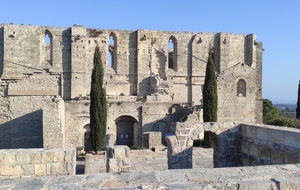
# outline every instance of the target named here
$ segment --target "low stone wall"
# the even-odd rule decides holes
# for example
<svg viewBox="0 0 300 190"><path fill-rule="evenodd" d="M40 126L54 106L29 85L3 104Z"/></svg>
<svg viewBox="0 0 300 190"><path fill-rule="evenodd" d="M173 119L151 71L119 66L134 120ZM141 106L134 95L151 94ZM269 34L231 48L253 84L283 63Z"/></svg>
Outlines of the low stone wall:
<svg viewBox="0 0 300 190"><path fill-rule="evenodd" d="M29 177L43 176L58 175L75 175L76 161L76 148L70 148L62 149L56 148L54 149L45 150L43 149L18 149L0 150L0 179L18 178Z"/></svg>
<svg viewBox="0 0 300 190"><path fill-rule="evenodd" d="M161 147L162 145L161 141L162 137L162 133L157 131L150 131L152 132L147 132L143 133L143 147L145 147L147 149L155 148L156 147Z"/></svg>
<svg viewBox="0 0 300 190"><path fill-rule="evenodd" d="M181 123L177 122L172 124L171 130L174 134L166 137L167 142L168 146L168 169L176 169L193 168L192 163L192 154L193 140L204 139L204 133L208 134L213 142L212 146L214 150L214 167L230 167L241 166L240 157L241 157L240 146L240 141L241 135L240 130L239 123L232 122L216 123L187 123L189 122Z"/></svg>
<svg viewBox="0 0 300 190"><path fill-rule="evenodd" d="M153 152L149 149L143 149L141 150L129 150L130 173L131 172L156 171L168 170L167 150L157 150ZM193 156L192 154L193 160L193 168L213 168L213 150L210 148L193 147ZM99 155L87 154L85 161L85 174L89 174L106 173L106 155Z"/></svg>
<svg viewBox="0 0 300 190"><path fill-rule="evenodd" d="M241 124L242 141L241 139L242 162L243 166L265 165L280 164L289 164L300 163L300 130L282 127L270 126L263 125L261 126L257 125Z"/></svg>

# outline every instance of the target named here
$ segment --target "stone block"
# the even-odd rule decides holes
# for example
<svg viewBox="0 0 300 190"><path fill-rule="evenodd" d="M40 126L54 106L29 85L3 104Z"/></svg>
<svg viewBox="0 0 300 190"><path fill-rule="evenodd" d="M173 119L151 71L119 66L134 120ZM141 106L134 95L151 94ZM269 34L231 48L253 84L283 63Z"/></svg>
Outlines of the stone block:
<svg viewBox="0 0 300 190"><path fill-rule="evenodd" d="M266 189L264 190L271 189L277 189L277 186L275 182L271 180L256 180L252 181L241 181L237 182L238 188L239 189L247 190L258 189L256 190L261 189Z"/></svg>
<svg viewBox="0 0 300 190"><path fill-rule="evenodd" d="M268 128L269 136L269 141L273 143L283 144L284 142L284 135L283 130L269 129Z"/></svg>
<svg viewBox="0 0 300 190"><path fill-rule="evenodd" d="M254 144L250 143L249 144L249 154L251 154L253 156L258 157L258 151L259 145Z"/></svg>
<svg viewBox="0 0 300 190"><path fill-rule="evenodd" d="M300 147L300 132L292 131L284 131L284 145L296 147Z"/></svg>
<svg viewBox="0 0 300 190"><path fill-rule="evenodd" d="M43 164L48 163L52 163L53 161L54 156L54 152L43 152L42 155L42 162Z"/></svg>
<svg viewBox="0 0 300 190"><path fill-rule="evenodd" d="M5 154L0 154L0 165L3 164L5 164Z"/></svg>
<svg viewBox="0 0 300 190"><path fill-rule="evenodd" d="M5 159L5 164L11 165L15 165L16 163L16 155L11 153L6 153L4 157Z"/></svg>
<svg viewBox="0 0 300 190"><path fill-rule="evenodd" d="M42 162L42 154L40 153L31 153L30 156L30 163L33 164L41 164Z"/></svg>
<svg viewBox="0 0 300 190"><path fill-rule="evenodd" d="M35 175L42 176L46 175L46 164L36 164L35 167Z"/></svg>
<svg viewBox="0 0 300 190"><path fill-rule="evenodd" d="M249 154L249 144L246 142L242 141L241 144L241 152L248 154Z"/></svg>
<svg viewBox="0 0 300 190"><path fill-rule="evenodd" d="M3 176L21 176L22 172L21 165L0 165L0 175Z"/></svg>
<svg viewBox="0 0 300 190"><path fill-rule="evenodd" d="M16 154L16 164L24 165L29 164L30 164L31 160L30 158L30 154Z"/></svg>
<svg viewBox="0 0 300 190"><path fill-rule="evenodd" d="M297 155L293 155L289 153L285 153L284 156L284 164L293 164L298 163L298 156Z"/></svg>
<svg viewBox="0 0 300 190"><path fill-rule="evenodd" d="M272 150L271 151L271 163L274 164L283 164L284 162L284 153Z"/></svg>
<svg viewBox="0 0 300 190"><path fill-rule="evenodd" d="M35 173L35 165L29 164L27 165L21 165L22 172L22 176L33 176Z"/></svg>
<svg viewBox="0 0 300 190"><path fill-rule="evenodd" d="M256 138L257 134L257 128L259 127L247 125L245 127L246 132L245 136L248 137Z"/></svg>
<svg viewBox="0 0 300 190"><path fill-rule="evenodd" d="M69 148L65 149L65 161L69 162L68 161L76 162L76 148Z"/></svg>
<svg viewBox="0 0 300 190"><path fill-rule="evenodd" d="M49 175L58 175L63 173L63 167L61 163L47 163L46 166L46 174Z"/></svg>
<svg viewBox="0 0 300 190"><path fill-rule="evenodd" d="M271 158L271 152L270 148L263 146L259 146L258 151L258 157L262 159L265 159L270 160Z"/></svg>
<svg viewBox="0 0 300 190"><path fill-rule="evenodd" d="M261 127L257 127L256 134L257 132L257 139L264 140L264 141L268 141L269 139L269 134L271 131L270 129Z"/></svg>

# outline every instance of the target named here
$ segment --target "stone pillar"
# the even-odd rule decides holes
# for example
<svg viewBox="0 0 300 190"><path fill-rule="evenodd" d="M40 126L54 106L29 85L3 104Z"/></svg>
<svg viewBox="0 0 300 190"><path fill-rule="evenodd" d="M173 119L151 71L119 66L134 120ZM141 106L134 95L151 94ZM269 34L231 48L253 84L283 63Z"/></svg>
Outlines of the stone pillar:
<svg viewBox="0 0 300 190"><path fill-rule="evenodd" d="M117 145L119 146L107 147L106 153L107 157L106 168L106 172L109 173L116 173L129 172L130 170L129 151L130 150L128 146L122 145Z"/></svg>
<svg viewBox="0 0 300 190"><path fill-rule="evenodd" d="M172 134L173 135L167 135L166 138L168 149L167 158L168 156L168 169L185 169L192 168L192 162L193 148L192 146L188 146L179 141L176 136Z"/></svg>

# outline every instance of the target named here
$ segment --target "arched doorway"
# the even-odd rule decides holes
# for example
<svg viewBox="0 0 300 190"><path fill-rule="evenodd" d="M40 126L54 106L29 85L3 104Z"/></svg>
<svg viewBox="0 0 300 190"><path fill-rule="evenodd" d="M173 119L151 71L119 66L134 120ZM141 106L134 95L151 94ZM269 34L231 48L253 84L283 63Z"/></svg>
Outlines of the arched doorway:
<svg viewBox="0 0 300 190"><path fill-rule="evenodd" d="M91 151L92 149L90 140L89 135L90 137L90 124L88 124L84 126L83 129L83 143L85 151L86 152Z"/></svg>
<svg viewBox="0 0 300 190"><path fill-rule="evenodd" d="M169 125L164 121L159 121L157 122L152 126L151 131L157 131L161 132L162 139L161 143L166 146L167 146L167 144L165 138L166 134L169 133Z"/></svg>
<svg viewBox="0 0 300 190"><path fill-rule="evenodd" d="M115 120L117 131L116 145L126 145L130 147L134 145L134 126L136 126L137 122L133 117L129 116L122 116Z"/></svg>

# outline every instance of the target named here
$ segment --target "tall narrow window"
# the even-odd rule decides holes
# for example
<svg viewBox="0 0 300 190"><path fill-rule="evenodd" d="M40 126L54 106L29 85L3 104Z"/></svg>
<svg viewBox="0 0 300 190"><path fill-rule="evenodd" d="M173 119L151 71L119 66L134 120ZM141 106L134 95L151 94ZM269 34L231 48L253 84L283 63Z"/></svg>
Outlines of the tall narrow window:
<svg viewBox="0 0 300 190"><path fill-rule="evenodd" d="M52 41L52 37L51 33L47 30L46 29L45 34L43 42L43 46L44 60L43 58L44 65L51 65L52 67L52 54L53 48Z"/></svg>
<svg viewBox="0 0 300 190"><path fill-rule="evenodd" d="M117 53L116 46L116 38L114 34L112 32L109 37L108 50L108 66L109 66L115 69L116 67L116 51Z"/></svg>
<svg viewBox="0 0 300 190"><path fill-rule="evenodd" d="M245 80L241 79L237 82L237 96L241 96L246 97L246 84Z"/></svg>
<svg viewBox="0 0 300 190"><path fill-rule="evenodd" d="M177 54L177 41L174 36L172 36L169 38L168 47L168 68L176 70L177 68L176 58Z"/></svg>

